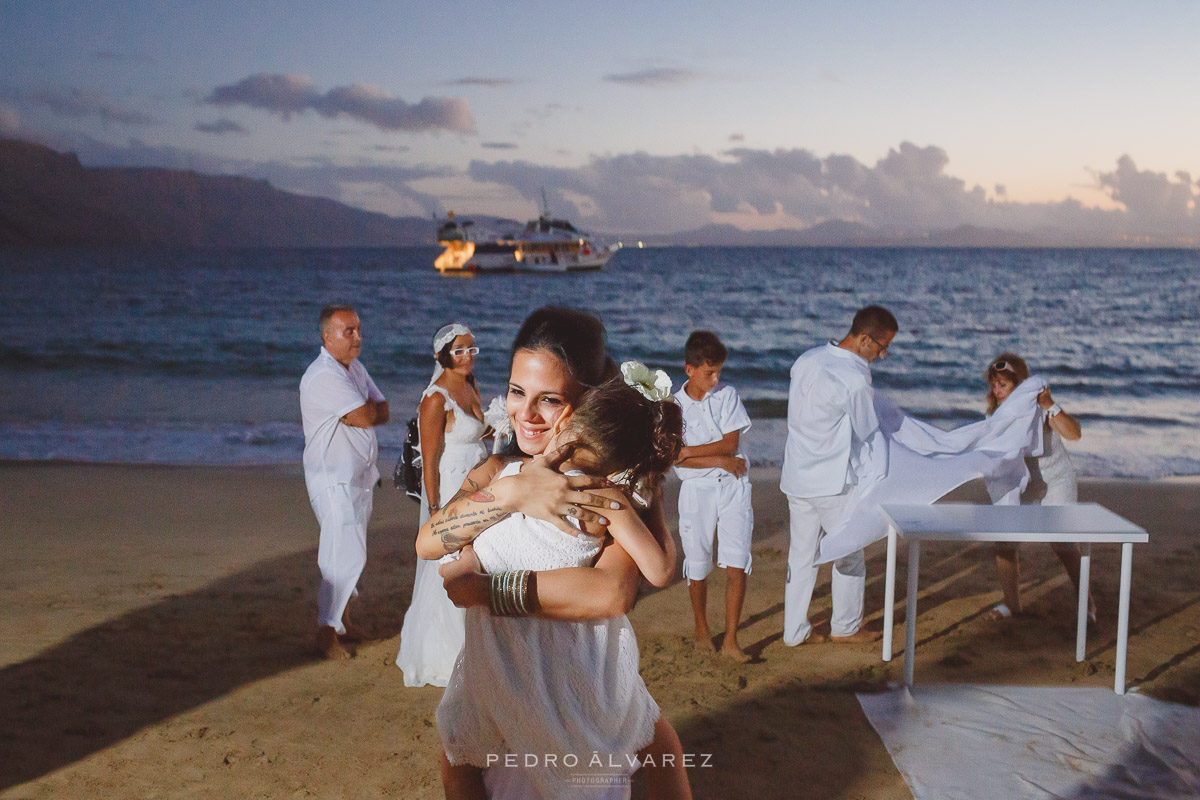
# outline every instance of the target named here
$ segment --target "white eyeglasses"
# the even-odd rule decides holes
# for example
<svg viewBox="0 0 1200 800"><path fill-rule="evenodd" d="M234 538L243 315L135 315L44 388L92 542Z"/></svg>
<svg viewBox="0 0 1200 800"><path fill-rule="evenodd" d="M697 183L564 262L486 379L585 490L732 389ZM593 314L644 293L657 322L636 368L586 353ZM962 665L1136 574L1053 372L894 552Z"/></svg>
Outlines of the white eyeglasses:
<svg viewBox="0 0 1200 800"><path fill-rule="evenodd" d="M466 355L475 355L479 353L479 347L475 346L460 348L455 348L449 351L451 356L458 357Z"/></svg>

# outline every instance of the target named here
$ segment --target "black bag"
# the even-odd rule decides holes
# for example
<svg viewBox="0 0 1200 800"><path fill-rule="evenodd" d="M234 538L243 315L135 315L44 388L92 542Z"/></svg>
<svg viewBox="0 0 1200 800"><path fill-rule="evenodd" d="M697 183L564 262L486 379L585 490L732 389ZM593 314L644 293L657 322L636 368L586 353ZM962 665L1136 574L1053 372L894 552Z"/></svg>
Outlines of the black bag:
<svg viewBox="0 0 1200 800"><path fill-rule="evenodd" d="M412 417L407 424L407 433L393 475L393 481L396 488L401 489L415 502L421 503L422 473L422 458L419 439L418 417Z"/></svg>

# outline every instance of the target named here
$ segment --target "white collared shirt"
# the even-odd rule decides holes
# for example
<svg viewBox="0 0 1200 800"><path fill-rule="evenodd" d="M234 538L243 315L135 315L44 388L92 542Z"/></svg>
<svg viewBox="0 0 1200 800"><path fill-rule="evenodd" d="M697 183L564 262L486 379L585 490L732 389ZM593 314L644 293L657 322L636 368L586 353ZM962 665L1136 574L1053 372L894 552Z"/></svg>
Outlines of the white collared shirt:
<svg viewBox="0 0 1200 800"><path fill-rule="evenodd" d="M872 380L868 363L856 354L831 342L804 352L792 366L788 402L788 430L780 487L784 493L798 497L821 497L841 494L848 485L873 483L886 475L886 445L874 410Z"/></svg>
<svg viewBox="0 0 1200 800"><path fill-rule="evenodd" d="M683 439L685 446L695 446L720 441L728 433L735 431L745 433L751 426L751 421L735 388L729 385L719 383L700 400L696 400L686 393L687 381L674 396L681 406L684 426ZM679 479L712 478L730 475L727 471L717 467L705 468L689 468L675 466L674 470ZM739 437L738 457L745 458L741 450L741 441Z"/></svg>
<svg viewBox="0 0 1200 800"><path fill-rule="evenodd" d="M348 367L343 366L323 346L318 356L307 369L300 383L300 399L305 442L303 460L306 484L310 498L337 484L347 484L364 489L372 487L379 478L377 467L378 447L374 429L354 427L341 422L341 417L362 406L369 400L380 402L385 399L362 364L356 358Z"/></svg>

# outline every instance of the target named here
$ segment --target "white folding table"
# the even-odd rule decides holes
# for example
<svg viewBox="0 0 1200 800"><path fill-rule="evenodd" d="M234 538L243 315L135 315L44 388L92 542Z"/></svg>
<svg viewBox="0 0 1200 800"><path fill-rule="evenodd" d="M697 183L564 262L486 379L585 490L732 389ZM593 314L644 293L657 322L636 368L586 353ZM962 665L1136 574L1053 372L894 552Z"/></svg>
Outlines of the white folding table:
<svg viewBox="0 0 1200 800"><path fill-rule="evenodd" d="M1143 528L1095 503L1059 506L1003 506L960 504L919 505L885 504L880 508L889 522L884 610L883 661L891 661L894 612L897 538L904 538L908 543L908 568L904 678L906 686L912 687L920 541L927 540L973 542L1076 542L1082 544L1077 618L1076 661L1082 661L1085 654L1091 543L1121 543L1122 549L1114 692L1124 695L1131 577L1132 544L1148 542L1148 534Z"/></svg>

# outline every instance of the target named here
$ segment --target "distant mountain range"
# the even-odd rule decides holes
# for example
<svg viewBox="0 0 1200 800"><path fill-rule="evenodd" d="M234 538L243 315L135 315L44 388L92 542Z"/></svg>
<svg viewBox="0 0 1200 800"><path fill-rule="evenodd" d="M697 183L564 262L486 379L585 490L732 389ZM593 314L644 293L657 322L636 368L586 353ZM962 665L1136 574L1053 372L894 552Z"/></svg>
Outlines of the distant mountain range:
<svg viewBox="0 0 1200 800"><path fill-rule="evenodd" d="M74 246L145 245L213 247L307 247L435 245L435 225L427 218L397 217L357 209L329 199L296 194L278 189L263 180L159 168L83 167L74 154L59 153L41 145L13 139L0 139L0 245ZM857 222L830 220L802 230L747 231L731 225L714 224L675 234L648 233L605 238L665 246L953 247L1072 247L1098 244L1055 229L1029 233L964 225L947 230L924 233L879 230ZM501 223L518 230L521 223L492 217L465 215L492 229ZM1139 246L1177 246L1180 242L1143 242ZM1127 244L1115 238L1111 246Z"/></svg>
<svg viewBox="0 0 1200 800"><path fill-rule="evenodd" d="M265 181L242 177L205 175L187 171L154 168L83 167L74 154L62 154L37 144L0 138L0 245L159 245L213 247L276 246L288 247L434 245L434 227L430 219L401 218L355 209L330 199L298 195L275 188Z"/></svg>

